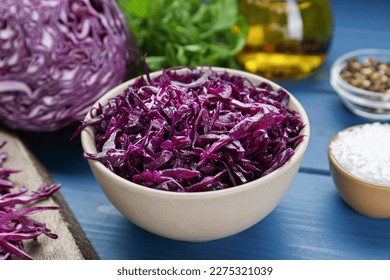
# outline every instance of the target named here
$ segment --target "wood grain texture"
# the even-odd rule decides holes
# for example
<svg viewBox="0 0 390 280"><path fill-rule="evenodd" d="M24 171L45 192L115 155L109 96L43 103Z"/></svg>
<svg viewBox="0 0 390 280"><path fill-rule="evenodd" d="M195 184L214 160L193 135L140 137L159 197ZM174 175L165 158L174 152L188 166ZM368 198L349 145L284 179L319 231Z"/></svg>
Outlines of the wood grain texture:
<svg viewBox="0 0 390 280"><path fill-rule="evenodd" d="M34 219L46 223L47 227L54 233L58 234L58 239L51 239L43 235L39 236L37 240L29 241L25 241L25 247L27 252L36 259L61 260L71 260L98 259L98 256L72 213L64 199L58 190L52 197L35 203L35 205L48 206L59 206L63 210L55 211L45 211L34 215ZM11 174L10 179L17 187L26 186L30 192L35 190L44 182L53 183L53 182L47 170L36 158L16 135L0 127L0 141L6 141L7 143L1 151L8 153L8 158L4 165L16 169L23 171L12 175Z"/></svg>

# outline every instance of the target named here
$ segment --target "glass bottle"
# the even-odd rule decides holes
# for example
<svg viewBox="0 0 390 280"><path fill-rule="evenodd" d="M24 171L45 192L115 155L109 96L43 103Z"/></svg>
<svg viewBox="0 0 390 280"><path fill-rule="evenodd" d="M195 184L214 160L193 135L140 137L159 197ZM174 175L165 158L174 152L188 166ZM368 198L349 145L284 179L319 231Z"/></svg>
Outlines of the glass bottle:
<svg viewBox="0 0 390 280"><path fill-rule="evenodd" d="M332 37L333 27L332 13L330 3L326 0L239 0L239 6L240 12L247 20L249 27L248 35L246 40L245 47L238 53L237 57L242 66L248 71L270 78L280 78L289 79L306 77L322 65L326 58L327 51Z"/></svg>

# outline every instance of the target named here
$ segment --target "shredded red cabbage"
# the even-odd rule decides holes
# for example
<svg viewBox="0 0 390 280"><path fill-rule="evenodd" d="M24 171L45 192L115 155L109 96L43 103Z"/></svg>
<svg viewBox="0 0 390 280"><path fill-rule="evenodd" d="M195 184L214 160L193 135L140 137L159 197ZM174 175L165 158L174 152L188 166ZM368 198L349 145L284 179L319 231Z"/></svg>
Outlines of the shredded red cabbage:
<svg viewBox="0 0 390 280"><path fill-rule="evenodd" d="M69 0L53 1L31 0L0 0L0 121L11 128L32 131L52 131L57 130L83 118L92 104L109 89L124 81L128 69L136 70L135 61L139 61L139 53L132 35L128 29L126 20L117 5L116 1L86 0Z"/></svg>
<svg viewBox="0 0 390 280"><path fill-rule="evenodd" d="M78 131L90 126L94 127L97 150L96 154L84 154L85 158L99 161L113 172L126 179L144 186L162 190L182 192L195 192L224 189L242 184L267 175L285 163L294 153L294 148L304 139L300 132L304 125L298 113L288 107L289 95L281 88L276 90L269 84L264 82L256 85L244 77L214 71L210 68L180 68L165 69L160 76L152 80L149 76L139 78L120 95L108 101L106 105L91 110L93 118L83 122Z"/></svg>
<svg viewBox="0 0 390 280"><path fill-rule="evenodd" d="M42 233L50 238L56 239L58 236L50 231L45 224L39 222L28 217L31 214L47 210L58 210L58 207L28 206L21 208L20 205L26 205L32 202L49 197L60 188L61 184L55 184L49 185L45 183L40 186L37 191L27 195L27 187L21 187L18 191L12 192L15 187L8 177L12 174L20 171L4 167L3 164L7 158L7 154L3 152L0 155L0 260L8 259L13 255L17 256L23 259L33 259L30 255L25 252L23 241L35 239ZM0 149L4 146L6 142L0 142Z"/></svg>

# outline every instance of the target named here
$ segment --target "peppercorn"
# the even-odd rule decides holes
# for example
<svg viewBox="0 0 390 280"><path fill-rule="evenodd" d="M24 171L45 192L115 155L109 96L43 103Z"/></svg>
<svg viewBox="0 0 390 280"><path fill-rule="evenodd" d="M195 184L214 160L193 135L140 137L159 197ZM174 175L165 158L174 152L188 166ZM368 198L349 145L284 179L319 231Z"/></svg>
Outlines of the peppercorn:
<svg viewBox="0 0 390 280"><path fill-rule="evenodd" d="M341 77L347 82L353 86L366 90L381 93L390 93L390 62L385 62L372 58L370 58L364 61L359 61L355 58L350 58L347 62L345 66L340 73Z"/></svg>

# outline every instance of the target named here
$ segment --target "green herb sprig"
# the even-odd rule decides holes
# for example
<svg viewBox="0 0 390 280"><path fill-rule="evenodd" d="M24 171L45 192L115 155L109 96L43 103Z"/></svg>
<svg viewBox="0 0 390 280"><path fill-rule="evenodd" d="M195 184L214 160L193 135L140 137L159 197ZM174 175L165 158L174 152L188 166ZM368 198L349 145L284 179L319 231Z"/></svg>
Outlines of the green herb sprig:
<svg viewBox="0 0 390 280"><path fill-rule="evenodd" d="M248 29L245 19L239 15L238 6L236 0L161 0L118 0L119 5L126 16L130 27L136 38L137 43L141 51L148 54L146 61L151 71L180 65L193 66L208 65L235 68L240 67L234 55L244 46Z"/></svg>

